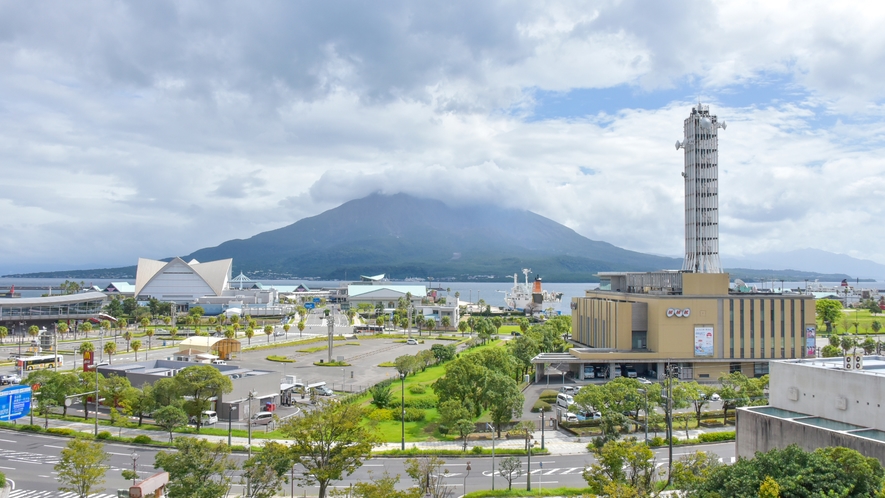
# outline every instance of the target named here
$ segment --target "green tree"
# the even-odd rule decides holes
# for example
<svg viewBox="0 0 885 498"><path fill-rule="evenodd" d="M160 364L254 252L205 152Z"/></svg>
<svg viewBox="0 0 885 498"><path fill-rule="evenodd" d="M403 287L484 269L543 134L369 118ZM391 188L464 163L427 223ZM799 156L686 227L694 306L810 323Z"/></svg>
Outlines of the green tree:
<svg viewBox="0 0 885 498"><path fill-rule="evenodd" d="M123 337L127 344L127 353L128 353L131 347L132 334L131 331L127 330L122 333L122 337Z"/></svg>
<svg viewBox="0 0 885 498"><path fill-rule="evenodd" d="M436 326L436 322L434 319L430 318L425 320L423 325L427 328L429 336L432 333Z"/></svg>
<svg viewBox="0 0 885 498"><path fill-rule="evenodd" d="M284 331L287 335L290 330L291 328L291 326L289 323L285 323L283 326Z"/></svg>
<svg viewBox="0 0 885 498"><path fill-rule="evenodd" d="M517 479L522 476L522 464L520 459L512 456L502 459L499 465L498 474L504 477L508 484L508 491L512 489L512 483L514 479Z"/></svg>
<svg viewBox="0 0 885 498"><path fill-rule="evenodd" d="M65 322L63 321L59 321L56 326L56 329L59 334L64 335L68 333L70 329L69 325Z"/></svg>
<svg viewBox="0 0 885 498"><path fill-rule="evenodd" d="M210 398L217 397L224 393L230 393L233 388L231 379L212 366L206 365L186 367L173 377L179 393L187 397L184 407L187 414L196 421L197 433L201 430L202 420L202 412L210 408Z"/></svg>
<svg viewBox="0 0 885 498"><path fill-rule="evenodd" d="M461 404L458 400L452 399L438 404L439 421L441 426L447 431L454 428L456 423L461 420L471 420L471 413L469 409Z"/></svg>
<svg viewBox="0 0 885 498"><path fill-rule="evenodd" d="M222 443L213 443L197 438L182 437L175 440L174 445L177 451L161 451L156 455L154 466L169 473L169 483L167 487L167 498L221 498L229 495L232 484L233 474L237 467L237 463L230 455L230 447Z"/></svg>
<svg viewBox="0 0 885 498"><path fill-rule="evenodd" d="M330 496L353 498L420 498L424 496L418 488L411 488L403 490L395 489L400 480L399 476L390 476L386 470L380 477L374 477L370 471L370 477L368 482L359 481L354 484L350 490L333 490Z"/></svg>
<svg viewBox="0 0 885 498"><path fill-rule="evenodd" d="M288 476L292 466L293 457L287 445L269 441L264 444L261 452L255 454L242 464L243 471L241 483L245 486L248 482L247 493L242 496L248 498L273 498L282 488L283 484L290 482Z"/></svg>
<svg viewBox="0 0 885 498"><path fill-rule="evenodd" d="M673 488L682 490L686 492L688 496L694 496L697 491L704 483L712 471L722 466L716 455L700 451L690 453L681 457L672 463L671 484Z"/></svg>
<svg viewBox="0 0 885 498"><path fill-rule="evenodd" d="M139 361L137 359L137 354L142 345L141 341L139 340L133 340L130 345L135 354L134 357L135 361Z"/></svg>
<svg viewBox="0 0 885 498"><path fill-rule="evenodd" d="M142 328L144 333L145 331L146 333L147 328L150 324L150 319L146 317L144 317L139 320L139 324Z"/></svg>
<svg viewBox="0 0 885 498"><path fill-rule="evenodd" d="M3 344L4 340L8 335L9 333L8 328L4 326L0 326L0 344Z"/></svg>
<svg viewBox="0 0 885 498"><path fill-rule="evenodd" d="M829 299L819 299L815 303L817 317L826 327L826 332L832 332L832 326L842 315L842 305L840 301Z"/></svg>
<svg viewBox="0 0 885 498"><path fill-rule="evenodd" d="M32 340L36 338L39 334L40 330L39 329L36 325L32 325L28 328L27 332L28 334L32 339Z"/></svg>
<svg viewBox="0 0 885 498"><path fill-rule="evenodd" d="M152 338L155 334L155 329L151 328L150 328L146 330L145 329L145 334L148 338L148 350L150 350L152 345Z"/></svg>
<svg viewBox="0 0 885 498"><path fill-rule="evenodd" d="M395 367L398 373L403 374L407 376L417 370L419 366L418 362L416 357L412 355L401 355L394 360Z"/></svg>
<svg viewBox="0 0 885 498"><path fill-rule="evenodd" d="M291 417L281 424L280 430L288 439L292 440L291 448L295 456L294 462L303 465L306 473L296 479L307 485L317 484L319 488L319 498L325 498L328 485L333 480L340 480L345 474L349 475L362 465L363 459L368 458L372 448L379 442L377 435L369 428L362 425L363 409L355 403L331 402L300 417Z"/></svg>
<svg viewBox="0 0 885 498"><path fill-rule="evenodd" d="M88 333L92 331L93 327L91 322L86 321L79 325L79 331L83 332L84 336L84 337L88 337Z"/></svg>
<svg viewBox="0 0 885 498"><path fill-rule="evenodd" d="M523 335L507 342L506 347L518 364L519 370L519 375L526 375L533 366L532 359L539 354L540 350L535 340L527 336Z"/></svg>
<svg viewBox="0 0 885 498"><path fill-rule="evenodd" d="M374 400L371 402L379 408L386 408L392 399L391 388L391 384L388 382L383 382L377 384L368 390Z"/></svg>
<svg viewBox="0 0 885 498"><path fill-rule="evenodd" d="M273 333L273 326L269 325L265 325L264 328L264 332L267 336L268 340L268 344L270 341L270 337Z"/></svg>
<svg viewBox="0 0 885 498"><path fill-rule="evenodd" d="M455 344L446 345L437 344L432 345L430 350L434 357L438 363L442 363L453 360L457 352Z"/></svg>
<svg viewBox="0 0 885 498"><path fill-rule="evenodd" d="M86 341L88 342L83 342L79 344L78 350L78 354L82 356L85 352L94 352L95 348L93 343Z"/></svg>
<svg viewBox="0 0 885 498"><path fill-rule="evenodd" d="M425 496L429 495L432 498L447 498L451 496L451 489L444 484L447 477L448 469L444 469L445 461L437 456L424 455L406 459L404 463L406 472L410 477L416 481L417 485L414 489L419 492L418 496Z"/></svg>
<svg viewBox="0 0 885 498"><path fill-rule="evenodd" d="M778 485L780 496L823 496L868 497L879 496L885 474L880 463L874 458L864 456L854 450L838 447L820 448L812 452L806 452L794 444L782 450L775 449L765 453L757 453L753 459L741 458L732 465L715 467L709 474L708 478L697 486L697 490L692 496L714 496L725 498L756 496L763 484L769 478Z"/></svg>
<svg viewBox="0 0 885 498"><path fill-rule="evenodd" d="M80 498L86 498L91 494L103 490L104 478L107 471L106 463L109 455L104 451L104 444L87 440L82 437L78 437L69 441L64 449L62 449L59 462L54 466L59 484L59 491L76 493Z"/></svg>
<svg viewBox="0 0 885 498"><path fill-rule="evenodd" d="M304 320L302 319L297 323L297 327L299 331L299 337L301 337L306 325Z"/></svg>
<svg viewBox="0 0 885 498"><path fill-rule="evenodd" d="M498 335L500 329L502 325L503 327L503 320L500 316L496 316L491 319L491 323L493 326L495 330L495 334Z"/></svg>
<svg viewBox="0 0 885 498"><path fill-rule="evenodd" d="M110 342L105 343L103 349L104 353L108 355L108 358L109 364L112 363L112 355L116 353L116 342L112 342L108 341Z"/></svg>
<svg viewBox="0 0 885 498"><path fill-rule="evenodd" d="M124 312L121 300L117 296L113 296L110 301L103 309L104 312L111 316L115 318L120 318L124 313Z"/></svg>
<svg viewBox="0 0 885 498"><path fill-rule="evenodd" d="M111 375L104 379L100 386L100 396L106 400L106 404L111 407L116 407L120 405L125 395L127 389L132 387L130 382L126 377L117 375Z"/></svg>
<svg viewBox="0 0 885 498"><path fill-rule="evenodd" d="M462 333L462 337L464 335L469 328L468 322L464 321L460 321L458 324L458 330Z"/></svg>
<svg viewBox="0 0 885 498"><path fill-rule="evenodd" d="M499 438L501 435L501 430L503 426L511 421L515 413L521 412L525 400L517 384L512 378L499 374L494 374L489 381L489 388L486 394L486 401L489 411L490 417L497 431Z"/></svg>
<svg viewBox="0 0 885 498"><path fill-rule="evenodd" d="M451 325L451 317L449 316L444 316L442 317L441 318L441 325L447 332Z"/></svg>
<svg viewBox="0 0 885 498"><path fill-rule="evenodd" d="M592 492L602 495L611 496L611 484L619 485L616 489L632 490L636 496L649 496L656 491L655 455L648 446L633 439L619 441L609 441L600 448L595 448L591 450L597 460L583 471L583 476ZM626 496L622 491L618 496Z"/></svg>
<svg viewBox="0 0 885 498"><path fill-rule="evenodd" d="M821 356L825 358L829 358L842 356L842 351L839 347L832 344L826 344L821 350Z"/></svg>
<svg viewBox="0 0 885 498"><path fill-rule="evenodd" d="M719 393L722 399L723 411L724 420L727 420L728 411L738 407L750 405L754 401L762 398L764 385L760 379L749 379L740 372L733 372L733 373L721 376L719 380L721 388ZM767 375L764 381L767 385Z"/></svg>
<svg viewBox="0 0 885 498"><path fill-rule="evenodd" d="M251 339L255 334L255 332L253 328L250 327L246 329L244 333L247 338L247 344L251 346Z"/></svg>

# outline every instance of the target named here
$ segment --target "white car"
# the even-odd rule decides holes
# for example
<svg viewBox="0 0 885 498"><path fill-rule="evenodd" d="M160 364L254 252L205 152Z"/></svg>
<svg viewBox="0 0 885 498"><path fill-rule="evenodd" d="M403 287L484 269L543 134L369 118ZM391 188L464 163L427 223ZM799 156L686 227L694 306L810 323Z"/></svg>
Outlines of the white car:
<svg viewBox="0 0 885 498"><path fill-rule="evenodd" d="M4 375L0 378L0 385L9 384L17 384L21 383L21 376L16 373Z"/></svg>
<svg viewBox="0 0 885 498"><path fill-rule="evenodd" d="M406 342L407 345L417 345L418 343L418 341L417 340L413 338L409 338Z"/></svg>
<svg viewBox="0 0 885 498"><path fill-rule="evenodd" d="M562 416L562 421L565 422L577 422L579 421L578 417L574 413L568 412Z"/></svg>
<svg viewBox="0 0 885 498"><path fill-rule="evenodd" d="M218 417L216 412L212 410L207 410L202 412L202 416L201 425L215 425L218 421ZM191 417L190 424L196 424L196 417Z"/></svg>
<svg viewBox="0 0 885 498"><path fill-rule="evenodd" d="M721 401L721 398L719 394L717 393L715 393L711 395L710 400L713 401Z"/></svg>

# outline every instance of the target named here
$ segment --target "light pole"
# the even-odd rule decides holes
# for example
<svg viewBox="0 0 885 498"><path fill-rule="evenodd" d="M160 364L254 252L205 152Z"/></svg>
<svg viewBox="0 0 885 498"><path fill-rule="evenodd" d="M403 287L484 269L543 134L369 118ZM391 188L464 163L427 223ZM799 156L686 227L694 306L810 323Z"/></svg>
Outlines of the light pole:
<svg viewBox="0 0 885 498"><path fill-rule="evenodd" d="M648 401L648 393L646 389L641 389L641 388L637 391L645 396L645 411L646 415L645 420L645 441L648 445L648 424L649 420Z"/></svg>
<svg viewBox="0 0 885 498"><path fill-rule="evenodd" d="M228 447L232 446L231 432L232 428L232 420L234 415L237 411L237 405L231 405L229 408L229 413L228 442Z"/></svg>
<svg viewBox="0 0 885 498"><path fill-rule="evenodd" d="M138 475L137 472L137 461L139 457L137 453L133 451L133 452L130 456L132 460L133 482L133 486L135 486Z"/></svg>
<svg viewBox="0 0 885 498"><path fill-rule="evenodd" d="M251 418L247 420L248 426L248 456L250 459L252 455L251 448L252 429L251 410L251 403L255 396L255 391L250 391L248 395L248 408L247 412ZM251 480L247 476L247 493L251 495Z"/></svg>
<svg viewBox="0 0 885 498"><path fill-rule="evenodd" d="M672 363L668 363L666 368L667 382L667 417L668 439L669 454L667 487L671 482L672 471L673 449L672 414L673 405L672 400L672 384L674 376L678 376L679 372L679 367Z"/></svg>
<svg viewBox="0 0 885 498"><path fill-rule="evenodd" d="M467 479L471 470L471 466L469 461L468 460L466 467L466 472L467 470L464 480L464 495L468 494L467 493L466 485Z"/></svg>
<svg viewBox="0 0 885 498"><path fill-rule="evenodd" d="M401 371L400 375L401 379L401 450L404 451L405 449L404 424L405 413L404 398L404 383L405 373Z"/></svg>
<svg viewBox="0 0 885 498"><path fill-rule="evenodd" d="M545 432L544 421L545 423L544 416L544 411L542 407L540 418L541 418L541 449L544 450L545 448Z"/></svg>
<svg viewBox="0 0 885 498"><path fill-rule="evenodd" d="M527 432L527 486L526 490L531 492L531 459L532 449L531 434Z"/></svg>
<svg viewBox="0 0 885 498"><path fill-rule="evenodd" d="M331 314L329 310L325 310L327 319L328 333L328 362L332 363L333 353L334 324L334 318Z"/></svg>

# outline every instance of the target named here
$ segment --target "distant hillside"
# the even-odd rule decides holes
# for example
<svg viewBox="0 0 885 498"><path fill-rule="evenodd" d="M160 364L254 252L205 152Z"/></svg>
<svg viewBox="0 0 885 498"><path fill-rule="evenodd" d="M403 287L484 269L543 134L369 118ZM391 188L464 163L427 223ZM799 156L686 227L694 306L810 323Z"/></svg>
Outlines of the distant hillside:
<svg viewBox="0 0 885 498"><path fill-rule="evenodd" d="M652 270L681 267L681 260L644 254L622 249L607 243L591 240L558 223L528 211L486 206L466 208L452 208L439 201L418 199L404 194L375 195L349 202L318 215L279 229L259 234L245 240L231 240L216 247L201 249L185 257L205 261L233 257L235 270L258 276L294 276L339 279L365 274L388 273L392 278L427 277L463 280L475 275L494 275L500 278L515 273L526 267L550 281L592 281L594 272L610 270Z"/></svg>
<svg viewBox="0 0 885 498"><path fill-rule="evenodd" d="M431 277L435 280L465 281L478 276L495 276L487 280L501 281L524 268L531 268L535 274L553 282L592 282L599 271L650 271L681 268L682 259L650 255L622 249L605 242L591 240L556 222L528 211L487 206L453 208L439 201L420 199L403 194L389 195L376 194L348 202L338 207L279 229L258 234L250 238L231 240L214 247L200 249L182 258L203 261L233 258L235 274L241 271L254 278L273 279L313 278L325 280L357 279L360 274L387 273L393 280L414 277ZM742 265L744 269L727 270L735 277L749 281L767 279L836 281L854 277L837 271L826 274L794 270L758 270L756 266ZM94 270L76 270L10 275L14 277L34 277L131 279L135 277L135 266Z"/></svg>

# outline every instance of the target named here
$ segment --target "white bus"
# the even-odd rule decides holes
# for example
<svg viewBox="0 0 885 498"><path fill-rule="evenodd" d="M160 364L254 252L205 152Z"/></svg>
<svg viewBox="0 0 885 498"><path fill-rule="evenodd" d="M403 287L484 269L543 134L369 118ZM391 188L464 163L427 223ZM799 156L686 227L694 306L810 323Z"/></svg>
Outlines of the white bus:
<svg viewBox="0 0 885 498"><path fill-rule="evenodd" d="M48 368L55 366L59 367L63 366L63 355L43 355L41 356L21 357L16 360L16 365L21 371Z"/></svg>

